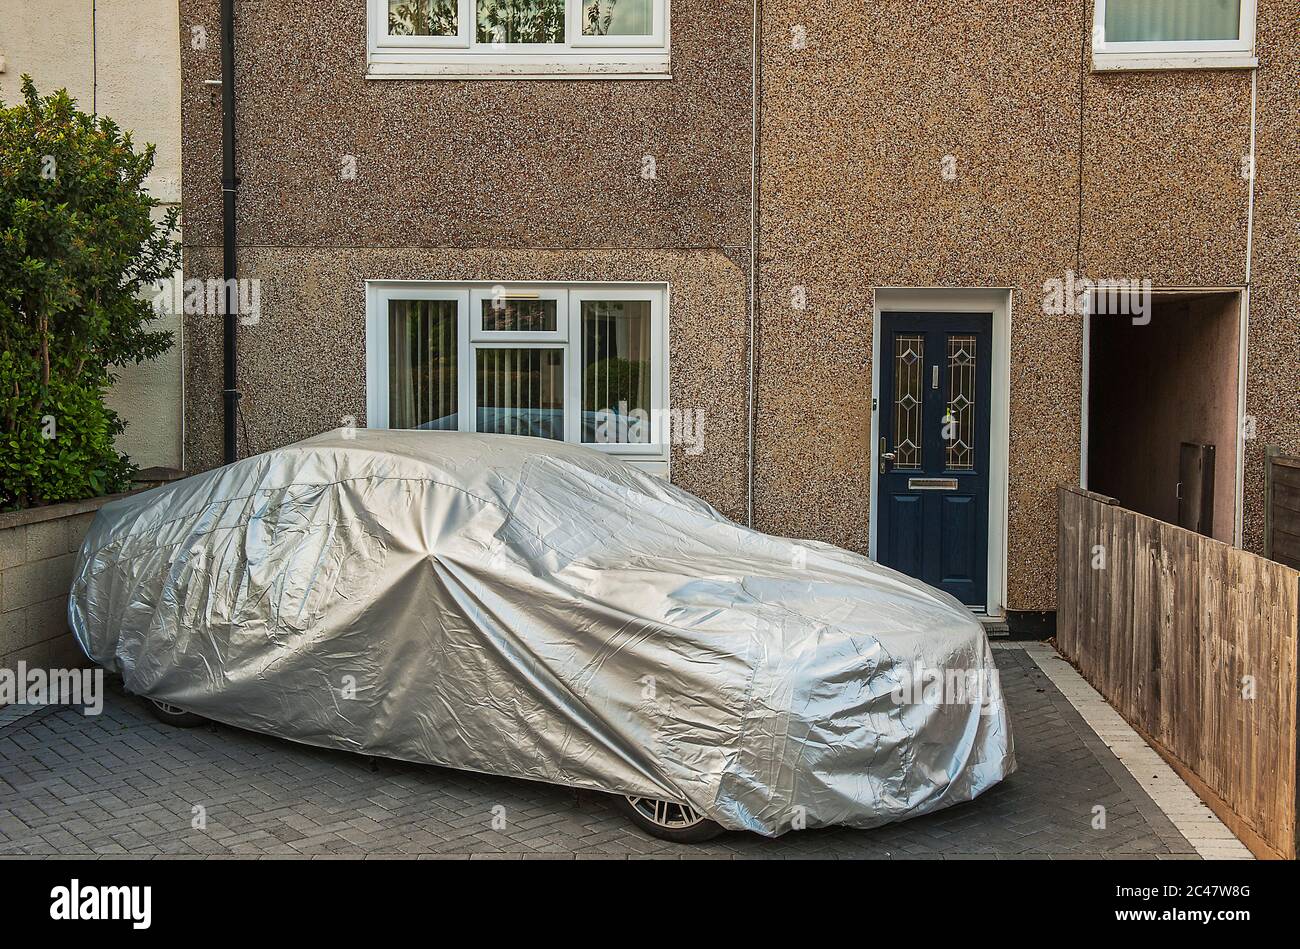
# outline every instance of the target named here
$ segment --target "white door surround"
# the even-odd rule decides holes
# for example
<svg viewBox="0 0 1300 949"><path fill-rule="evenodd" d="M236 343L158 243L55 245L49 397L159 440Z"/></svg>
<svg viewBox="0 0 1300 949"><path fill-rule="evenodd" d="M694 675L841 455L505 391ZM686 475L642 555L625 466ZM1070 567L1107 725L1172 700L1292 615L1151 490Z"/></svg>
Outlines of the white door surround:
<svg viewBox="0 0 1300 949"><path fill-rule="evenodd" d="M872 338L872 399L870 459L869 557L877 557L877 478L879 443L879 413L882 400L880 389L880 329L882 312L895 311L949 313L988 313L992 315L992 342L993 348L991 417L990 421L991 459L989 494L987 614L992 617L1005 616L1009 465L1011 288L876 288L874 292Z"/></svg>

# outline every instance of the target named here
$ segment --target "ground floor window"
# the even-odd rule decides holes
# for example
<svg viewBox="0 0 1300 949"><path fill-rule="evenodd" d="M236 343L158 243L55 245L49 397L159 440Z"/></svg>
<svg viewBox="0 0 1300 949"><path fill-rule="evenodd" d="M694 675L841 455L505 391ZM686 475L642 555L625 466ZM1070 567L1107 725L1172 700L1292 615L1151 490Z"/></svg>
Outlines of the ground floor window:
<svg viewBox="0 0 1300 949"><path fill-rule="evenodd" d="M368 286L367 351L368 422L371 427L515 434L582 443L641 462L662 464L667 458L666 330L664 288L660 285L371 282Z"/></svg>

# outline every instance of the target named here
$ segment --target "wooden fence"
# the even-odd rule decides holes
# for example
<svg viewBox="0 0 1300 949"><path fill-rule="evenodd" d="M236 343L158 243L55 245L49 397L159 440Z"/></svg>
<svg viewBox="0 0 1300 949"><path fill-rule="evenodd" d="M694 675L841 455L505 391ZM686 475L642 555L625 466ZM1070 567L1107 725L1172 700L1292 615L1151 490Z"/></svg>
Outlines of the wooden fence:
<svg viewBox="0 0 1300 949"><path fill-rule="evenodd" d="M1058 648L1099 692L1139 731L1257 856L1295 859L1297 840L1297 642L1300 637L1300 571L1118 506L1112 499L1075 488L1058 488Z"/></svg>
<svg viewBox="0 0 1300 949"><path fill-rule="evenodd" d="M1266 477L1265 556L1292 567L1300 568L1300 457L1281 455L1270 449L1266 458Z"/></svg>

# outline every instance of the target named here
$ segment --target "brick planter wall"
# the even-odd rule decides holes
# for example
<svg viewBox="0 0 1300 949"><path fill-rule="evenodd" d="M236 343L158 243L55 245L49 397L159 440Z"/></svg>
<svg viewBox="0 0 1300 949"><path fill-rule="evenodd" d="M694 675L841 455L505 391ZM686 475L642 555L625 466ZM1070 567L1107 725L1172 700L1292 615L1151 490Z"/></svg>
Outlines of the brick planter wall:
<svg viewBox="0 0 1300 949"><path fill-rule="evenodd" d="M0 514L0 668L14 669L18 661L45 668L69 668L88 664L67 627L67 602L77 551L98 509L118 495Z"/></svg>
<svg viewBox="0 0 1300 949"><path fill-rule="evenodd" d="M138 471L132 492L0 514L0 669L16 669L17 662L24 661L29 667L70 668L88 665L67 624L67 602L77 553L97 510L110 501L180 479L184 472L168 468L150 468Z"/></svg>

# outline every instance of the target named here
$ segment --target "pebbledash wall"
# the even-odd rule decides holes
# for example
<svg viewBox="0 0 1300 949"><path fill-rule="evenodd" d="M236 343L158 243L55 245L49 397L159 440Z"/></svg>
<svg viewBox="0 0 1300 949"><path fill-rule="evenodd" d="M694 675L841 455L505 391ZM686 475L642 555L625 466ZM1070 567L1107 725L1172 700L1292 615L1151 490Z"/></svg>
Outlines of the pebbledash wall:
<svg viewBox="0 0 1300 949"><path fill-rule="evenodd" d="M1006 605L1015 612L1055 608L1054 486L1079 483L1083 332L1077 317L1042 313L1044 283L1072 271L1098 277L1149 277L1157 287L1246 288L1251 185L1240 173L1256 113L1246 409L1256 428L1245 444L1244 544L1257 550L1262 536L1262 458L1266 443L1300 452L1296 227L1299 199L1289 165L1300 122L1295 86L1300 46L1287 0L1259 0L1256 70L1092 73L1090 65L1091 2L852 5L766 0L761 4L754 522L759 529L869 550L873 309L877 287L1001 288L1011 293L1011 361ZM737 518L746 516L752 138L751 3L678 0L672 4L672 81L367 81L364 3L314 0L287 11L272 4L238 2L237 57L241 275L262 280L261 323L240 328L240 380L247 431L241 452L262 451L365 416L365 279L650 280L669 282L671 405L705 410L705 450L696 456L673 450L672 479ZM220 100L206 81L220 76L217 0L181 0L182 38L201 25L213 40L200 50L182 42L187 276L217 276L220 264ZM220 319L187 318L187 458L192 471L220 463ZM338 175L343 155L357 156L355 180ZM644 155L656 156L656 180L639 176ZM792 287L804 287L806 309L792 307ZM945 155L955 162L955 177L940 174Z"/></svg>
<svg viewBox="0 0 1300 949"><path fill-rule="evenodd" d="M735 517L745 516L751 165L751 8L748 2L679 0L673 4L672 81L379 81L366 79L366 4L357 0L316 0L290 5L237 3L236 65L241 276L261 280L261 321L239 329L239 383L247 432L240 453L265 450L365 416L365 279L651 281L670 284L670 405L703 409L704 452L693 455L673 447L673 478ZM221 263L221 103L207 80L220 77L219 12L216 0L181 0L182 37L201 25L212 40L202 51L183 42L182 119L186 161L184 203L187 276L218 277ZM193 471L221 462L221 318L187 317L187 458ZM355 157L355 178L339 174L344 155ZM641 175L647 154L657 162L653 180Z"/></svg>
<svg viewBox="0 0 1300 949"><path fill-rule="evenodd" d="M1072 271L1098 278L1150 278L1157 288L1245 288L1251 184L1241 173L1251 149L1252 70L1091 71L1092 2L1053 0L1027 4L972 0L957 4L824 4L763 0L759 381L756 493L757 527L785 534L814 536L864 551L868 548L873 294L880 287L1010 288L1011 330L1007 604L1011 610L1052 610L1055 597L1055 485L1079 483L1083 333L1079 317L1043 314L1044 283ZM1294 1L1259 0L1257 37L1256 164L1245 413L1255 418L1254 436L1245 442L1244 545L1257 551L1262 543L1262 461L1267 443L1300 450L1300 324L1296 256L1300 195L1291 163L1300 123L1300 44ZM792 286L806 287L807 310L791 308ZM945 155L956 163L952 181L941 174ZM796 25L807 39L802 50L790 39Z"/></svg>

